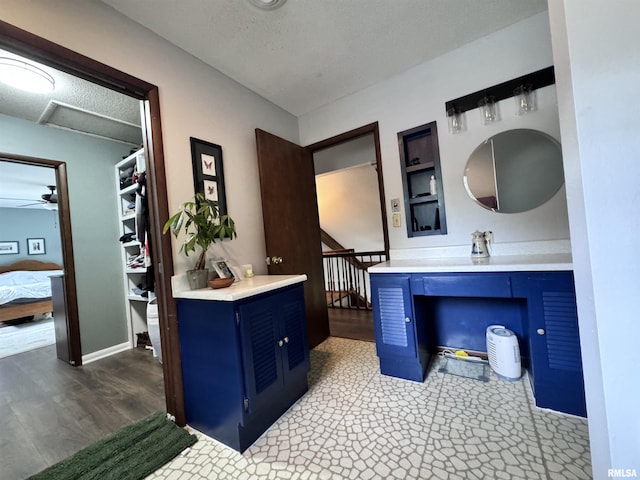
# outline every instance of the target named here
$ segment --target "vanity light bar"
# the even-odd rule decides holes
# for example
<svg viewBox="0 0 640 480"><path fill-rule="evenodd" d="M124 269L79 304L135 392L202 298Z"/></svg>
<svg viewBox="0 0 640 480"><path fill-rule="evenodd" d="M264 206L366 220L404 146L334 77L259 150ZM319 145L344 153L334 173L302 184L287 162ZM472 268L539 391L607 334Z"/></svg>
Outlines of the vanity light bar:
<svg viewBox="0 0 640 480"><path fill-rule="evenodd" d="M444 111L451 112L461 113L478 108L478 102L486 97L493 97L494 101L497 102L514 96L514 90L524 85L531 85L531 90L538 89L555 83L555 78L554 67L551 66L502 83L446 102Z"/></svg>

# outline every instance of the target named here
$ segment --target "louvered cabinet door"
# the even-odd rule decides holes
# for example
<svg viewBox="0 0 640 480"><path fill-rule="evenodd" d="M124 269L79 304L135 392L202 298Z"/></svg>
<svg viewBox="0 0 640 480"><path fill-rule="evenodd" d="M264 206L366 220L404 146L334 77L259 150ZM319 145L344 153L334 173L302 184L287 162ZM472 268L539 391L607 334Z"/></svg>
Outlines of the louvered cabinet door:
<svg viewBox="0 0 640 480"><path fill-rule="evenodd" d="M243 360L245 373L244 377L246 396L246 412L251 413L255 412L268 403L282 390L284 383L281 349L279 345L280 338L280 320L273 307L272 297L268 296L238 306L239 325L241 334Z"/></svg>
<svg viewBox="0 0 640 480"><path fill-rule="evenodd" d="M265 407L272 408L284 397L282 393L284 389L299 389L302 383L306 392L306 375L310 368L303 286L300 285L288 288L258 299L238 305L238 319L241 336L246 398L245 412L250 415ZM299 386L291 387L291 383Z"/></svg>
<svg viewBox="0 0 640 480"><path fill-rule="evenodd" d="M282 293L275 298L276 305L275 306L281 319L281 331L279 345L282 341L281 350L283 358L283 368L286 382L291 375L306 375L310 367L304 298L304 294L301 286Z"/></svg>
<svg viewBox="0 0 640 480"><path fill-rule="evenodd" d="M532 275L528 278L529 337L531 353L533 385L536 403L539 407L552 409L583 416L586 416L583 376L576 301L572 272L551 272L542 274Z"/></svg>
<svg viewBox="0 0 640 480"><path fill-rule="evenodd" d="M371 282L373 305L374 325L378 357L392 356L413 358L417 356L416 343L416 332L410 287L410 278L406 275L371 275Z"/></svg>

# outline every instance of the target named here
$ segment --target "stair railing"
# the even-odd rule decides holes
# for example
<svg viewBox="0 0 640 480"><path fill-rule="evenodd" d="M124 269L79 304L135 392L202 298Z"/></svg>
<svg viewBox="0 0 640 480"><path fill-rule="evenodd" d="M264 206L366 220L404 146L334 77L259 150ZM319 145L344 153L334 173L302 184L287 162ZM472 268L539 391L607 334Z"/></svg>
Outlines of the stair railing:
<svg viewBox="0 0 640 480"><path fill-rule="evenodd" d="M386 255L384 251L356 252L352 249L323 251L323 258L327 307L332 308L371 310L371 294L369 276L367 272L367 267L386 261Z"/></svg>

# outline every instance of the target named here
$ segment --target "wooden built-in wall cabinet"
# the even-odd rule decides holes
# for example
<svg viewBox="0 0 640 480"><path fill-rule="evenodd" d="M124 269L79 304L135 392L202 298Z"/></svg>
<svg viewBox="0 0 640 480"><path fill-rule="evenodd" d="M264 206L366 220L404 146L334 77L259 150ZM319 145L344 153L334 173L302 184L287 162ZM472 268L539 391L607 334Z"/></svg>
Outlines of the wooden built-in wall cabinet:
<svg viewBox="0 0 640 480"><path fill-rule="evenodd" d="M409 237L447 234L444 199L442 183L436 121L407 130L398 133L398 141L402 174L407 231Z"/></svg>

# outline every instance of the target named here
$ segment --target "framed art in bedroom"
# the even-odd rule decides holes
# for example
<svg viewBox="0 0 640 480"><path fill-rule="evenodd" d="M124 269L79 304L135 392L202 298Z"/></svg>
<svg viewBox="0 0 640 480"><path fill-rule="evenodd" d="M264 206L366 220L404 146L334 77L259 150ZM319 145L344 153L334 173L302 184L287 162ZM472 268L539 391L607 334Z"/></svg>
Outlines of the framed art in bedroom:
<svg viewBox="0 0 640 480"><path fill-rule="evenodd" d="M19 242L17 241L0 241L0 255L4 255L17 254L19 253Z"/></svg>
<svg viewBox="0 0 640 480"><path fill-rule="evenodd" d="M27 251L28 255L42 255L46 254L45 242L45 238L27 238Z"/></svg>

